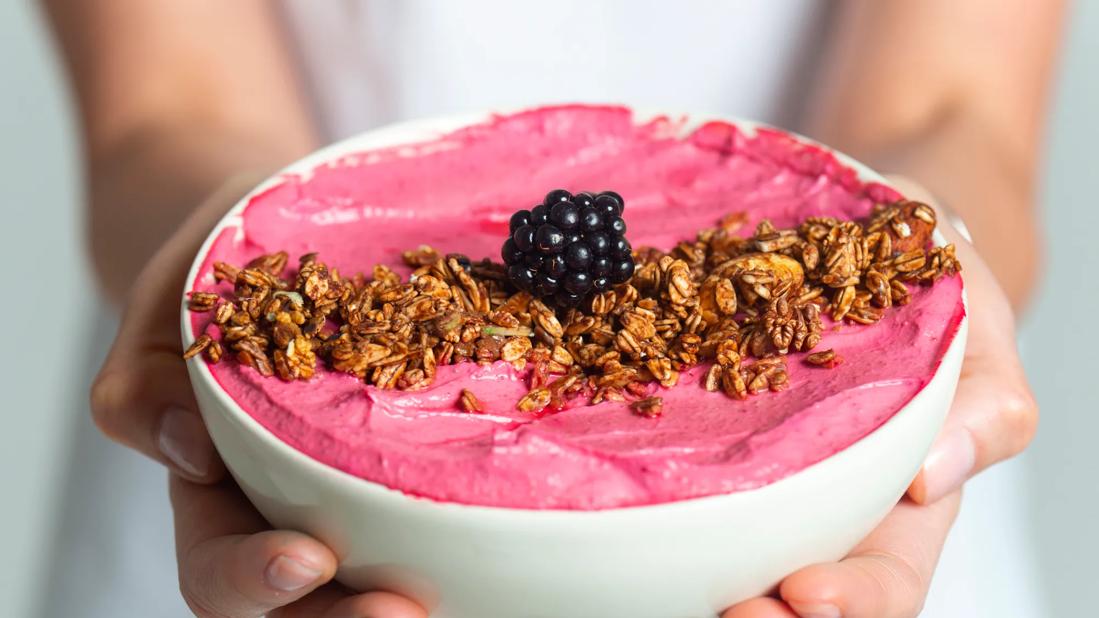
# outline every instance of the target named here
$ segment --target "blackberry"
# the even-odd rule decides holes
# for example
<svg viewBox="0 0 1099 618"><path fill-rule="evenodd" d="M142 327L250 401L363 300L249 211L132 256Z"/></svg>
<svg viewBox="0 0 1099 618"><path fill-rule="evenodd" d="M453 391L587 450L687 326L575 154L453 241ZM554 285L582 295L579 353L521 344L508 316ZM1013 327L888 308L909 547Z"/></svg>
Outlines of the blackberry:
<svg viewBox="0 0 1099 618"><path fill-rule="evenodd" d="M530 210L530 225L539 226L547 222L550 208L543 204L541 204L534 207Z"/></svg>
<svg viewBox="0 0 1099 618"><path fill-rule="evenodd" d="M568 231L578 227L580 220L580 209L571 202L559 202L550 208L549 221L562 230Z"/></svg>
<svg viewBox="0 0 1099 618"><path fill-rule="evenodd" d="M530 252L534 247L534 236L536 229L533 225L523 225L516 229L512 236L515 245L518 250L525 253Z"/></svg>
<svg viewBox="0 0 1099 618"><path fill-rule="evenodd" d="M635 268L631 244L625 239L626 224L622 217L624 202L620 195L612 191L571 193L563 189L548 192L541 203L528 210L519 210L509 220L509 237L501 247L501 257L506 265L508 278L515 287L563 307L573 307L579 304L590 294L604 291L631 278Z"/></svg>
<svg viewBox="0 0 1099 618"><path fill-rule="evenodd" d="M529 225L531 222L531 212L527 210L520 210L512 215L509 222L509 233L513 234L520 227L524 225Z"/></svg>
<svg viewBox="0 0 1099 618"><path fill-rule="evenodd" d="M597 257L592 262L590 268L591 274L596 277L604 277L610 274L613 262L608 257Z"/></svg>
<svg viewBox="0 0 1099 618"><path fill-rule="evenodd" d="M560 253L551 257L546 258L543 264L542 270L554 278L560 278L565 276L569 271L565 258Z"/></svg>
<svg viewBox="0 0 1099 618"><path fill-rule="evenodd" d="M564 248L566 239L564 233L552 224L545 224L538 227L534 239L534 245L541 254L553 254L560 253Z"/></svg>
<svg viewBox="0 0 1099 618"><path fill-rule="evenodd" d="M589 206L581 209L579 217L581 230L585 232L594 232L602 229L604 220L602 215L594 208ZM514 228L510 231L514 232Z"/></svg>
<svg viewBox="0 0 1099 618"><path fill-rule="evenodd" d="M606 192L599 194L594 201L594 208L608 218L621 215L624 207L624 204L619 196L612 192Z"/></svg>
<svg viewBox="0 0 1099 618"><path fill-rule="evenodd" d="M610 239L606 234L598 230L594 232L586 234L586 240L594 255L598 256L602 256L607 254L610 248Z"/></svg>
<svg viewBox="0 0 1099 618"><path fill-rule="evenodd" d="M631 260L623 260L614 263L611 270L610 277L611 280L616 283L623 283L627 281L631 278L634 271L634 262Z"/></svg>
<svg viewBox="0 0 1099 618"><path fill-rule="evenodd" d="M522 264L512 264L508 269L508 277L512 284L521 290L530 291L534 283L534 272Z"/></svg>
<svg viewBox="0 0 1099 618"><path fill-rule="evenodd" d="M579 208L591 207L594 204L595 196L588 192L582 192L574 195L571 201Z"/></svg>
<svg viewBox="0 0 1099 618"><path fill-rule="evenodd" d="M558 289L558 280L545 273L539 273L535 278L533 290L536 296L545 297L554 295Z"/></svg>
<svg viewBox="0 0 1099 618"><path fill-rule="evenodd" d="M570 270L579 271L583 271L587 269L591 262L593 257L590 247L581 240L569 244L565 252L565 260L567 265Z"/></svg>
<svg viewBox="0 0 1099 618"><path fill-rule="evenodd" d="M524 255L523 262L529 269L536 272L542 269L543 264L547 261L545 256L537 252L531 252Z"/></svg>
<svg viewBox="0 0 1099 618"><path fill-rule="evenodd" d="M560 202L568 201L573 197L571 193L563 189L558 189L548 192L542 203L548 207Z"/></svg>
<svg viewBox="0 0 1099 618"><path fill-rule="evenodd" d="M587 272L579 271L573 271L568 274L564 281L564 287L566 291L574 294L581 295L589 291L592 285L593 279Z"/></svg>
<svg viewBox="0 0 1099 618"><path fill-rule="evenodd" d="M523 260L523 253L516 245L513 238L509 237L501 249L501 257L504 263L509 266Z"/></svg>
<svg viewBox="0 0 1099 618"><path fill-rule="evenodd" d="M625 238L616 235L610 243L609 253L611 257L621 260L624 260L632 255L632 249L629 243Z"/></svg>

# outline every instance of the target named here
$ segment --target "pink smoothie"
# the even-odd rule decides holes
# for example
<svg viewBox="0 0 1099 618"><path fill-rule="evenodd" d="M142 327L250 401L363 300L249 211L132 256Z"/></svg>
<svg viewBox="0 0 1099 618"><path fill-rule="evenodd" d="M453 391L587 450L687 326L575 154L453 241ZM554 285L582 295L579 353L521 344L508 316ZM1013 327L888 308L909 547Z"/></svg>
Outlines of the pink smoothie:
<svg viewBox="0 0 1099 618"><path fill-rule="evenodd" d="M804 365L801 353L789 357L790 390L737 401L699 386L705 366L687 372L674 389L650 388L665 400L661 418L634 416L625 404L581 405L540 417L518 412L514 405L526 391L524 377L505 364L440 366L434 386L420 392L380 391L348 375L321 369L311 381L287 383L226 361L209 367L218 383L244 410L282 440L323 463L411 495L466 504L535 509L598 509L659 503L752 489L777 481L846 448L885 422L928 383L963 317L961 278L953 277L928 288L914 288L912 301L873 326L827 325L820 349L833 348L847 361L831 371ZM307 177L287 176L280 184L251 200L237 227L226 229L216 240L193 287L228 292L212 280L213 261L241 264L262 253L287 250L293 258L314 251L342 273L369 272L375 263L386 263L407 275L399 254L420 244L496 261L511 212L533 205L547 190L561 186L574 191L612 189L624 196L631 244L669 248L732 211L748 211L751 221L746 233L763 217L782 227L813 214L863 218L875 202L896 199L897 194L882 185L865 185L828 153L771 130L749 136L728 124L714 121L682 137L682 120L660 119L638 125L626 108L570 106L538 109L498 118L419 144L358 154L321 167ZM472 390L488 409L482 414L462 413L455 404L463 387ZM196 332L207 330L210 314L194 314Z"/></svg>

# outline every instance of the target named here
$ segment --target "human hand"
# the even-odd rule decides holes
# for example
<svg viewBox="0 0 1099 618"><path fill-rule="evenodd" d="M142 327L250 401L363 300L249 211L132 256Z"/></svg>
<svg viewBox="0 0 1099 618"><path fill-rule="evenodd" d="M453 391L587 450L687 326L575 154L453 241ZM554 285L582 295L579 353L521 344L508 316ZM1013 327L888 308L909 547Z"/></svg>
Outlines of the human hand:
<svg viewBox="0 0 1099 618"><path fill-rule="evenodd" d="M841 562L809 566L787 577L778 588L776 598L757 598L734 606L723 614L723 618L894 618L917 616L923 604L935 566L960 502L960 488L966 479L987 467L1021 452L1033 437L1037 424L1037 407L1018 358L1012 308L993 275L969 242L948 225L941 225L942 232L956 245L969 301L969 336L957 391L947 419L922 468L903 498L885 520ZM934 204L932 195L908 179L894 178L891 183L909 197Z"/></svg>
<svg viewBox="0 0 1099 618"><path fill-rule="evenodd" d="M260 179L255 177L239 177L227 183L198 209L148 263L133 286L116 339L94 383L91 396L93 418L105 435L166 465L171 470L170 491L175 520L180 589L189 607L200 617L241 618L258 616L352 618L424 618L427 614L417 604L391 593L375 592L355 595L330 582L339 560L329 548L299 531L272 530L228 477L200 418L184 363L179 332L180 297L190 263L210 229L227 209Z"/></svg>

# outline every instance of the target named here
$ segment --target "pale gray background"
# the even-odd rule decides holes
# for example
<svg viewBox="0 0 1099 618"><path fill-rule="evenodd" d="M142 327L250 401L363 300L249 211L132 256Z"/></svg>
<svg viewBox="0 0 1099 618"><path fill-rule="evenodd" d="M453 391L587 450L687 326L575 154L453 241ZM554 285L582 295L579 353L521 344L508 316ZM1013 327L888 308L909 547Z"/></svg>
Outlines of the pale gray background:
<svg viewBox="0 0 1099 618"><path fill-rule="evenodd" d="M67 518L96 517L107 527L114 522L109 491L94 510L62 513L59 499L63 492L78 492L93 481L69 471L69 454L92 441L85 390L108 334L84 264L80 212L79 150L65 87L43 28L30 2L6 0L0 3L0 199L6 215L0 248L6 291L0 304L3 429L0 433L0 476L3 480L0 527L7 535L0 567L0 613L6 616L33 616L41 606L36 597L50 593L50 576L57 560L67 560L65 539L56 535L57 524ZM1099 546L1099 483L1095 480L1099 467L1099 398L1096 394L1099 347L1099 275L1099 155L1099 1L1081 0L1073 10L1055 97L1043 194L1048 253L1045 282L1022 331L1025 359L1044 412L1038 441L1021 462L1029 483L1027 520L1038 562L1029 569L1042 579L1048 616L1078 616L1091 605ZM101 554L80 557L82 562L111 568L111 547L104 546ZM160 473L132 456L133 475L145 478ZM117 478L105 485L124 485L129 478Z"/></svg>

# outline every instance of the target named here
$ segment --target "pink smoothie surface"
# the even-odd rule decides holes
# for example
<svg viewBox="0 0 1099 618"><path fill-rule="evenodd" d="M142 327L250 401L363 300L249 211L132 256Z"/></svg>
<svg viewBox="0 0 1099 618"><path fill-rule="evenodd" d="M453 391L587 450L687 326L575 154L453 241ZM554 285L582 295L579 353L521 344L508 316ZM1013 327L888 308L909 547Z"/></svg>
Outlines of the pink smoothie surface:
<svg viewBox="0 0 1099 618"><path fill-rule="evenodd" d="M599 509L660 503L753 489L772 483L845 449L889 419L929 382L963 318L962 279L953 276L931 287L914 287L911 304L889 310L881 322L871 326L826 323L821 349L833 348L846 360L832 371L805 365L802 354L789 355L790 389L738 401L700 387L705 365L686 371L675 388L650 387L664 402L662 417L643 418L621 403L579 404L559 412L534 416L516 411L515 404L527 391L526 375L501 362L485 366L470 362L440 368L434 385L416 392L378 390L353 376L320 368L313 380L288 383L228 361L209 366L215 380L240 407L280 439L313 458L351 474L415 496L465 504L534 509ZM567 106L536 109L491 119L426 142L348 155L303 175L286 175L276 186L252 198L236 225L222 230L204 260L193 288L229 293L230 284L215 284L211 275L214 261L242 264L260 254L287 250L293 259L311 251L342 273L370 272L375 263L385 263L407 276L400 252L421 245L497 260L512 212L530 207L550 189L563 187L573 191L614 189L624 197L628 236L634 246L672 247L730 212L745 211L751 216L745 235L763 218L788 227L810 215L864 218L875 203L895 200L899 195L883 185L863 184L828 152L771 129L750 133L724 122L711 122L687 133L680 117L637 122L626 107ZM486 405L485 413L464 413L456 406L461 389L470 389ZM193 314L194 331L215 334L210 314Z"/></svg>

